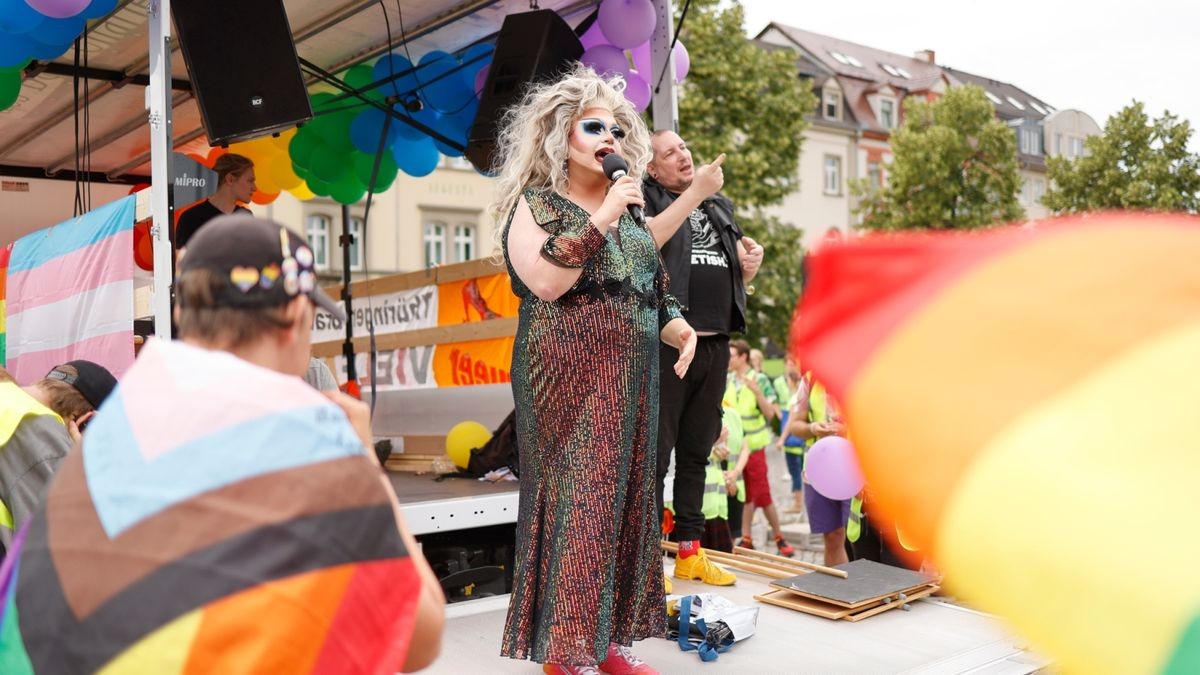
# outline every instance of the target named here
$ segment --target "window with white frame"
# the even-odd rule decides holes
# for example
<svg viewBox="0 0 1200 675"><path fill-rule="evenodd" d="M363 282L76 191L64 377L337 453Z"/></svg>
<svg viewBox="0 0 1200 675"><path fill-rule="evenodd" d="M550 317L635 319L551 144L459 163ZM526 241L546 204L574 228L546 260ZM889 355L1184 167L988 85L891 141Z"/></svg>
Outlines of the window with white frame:
<svg viewBox="0 0 1200 675"><path fill-rule="evenodd" d="M346 234L350 236L349 253L351 271L362 271L364 268L362 235L363 235L363 220L359 217L351 217L347 226L347 230Z"/></svg>
<svg viewBox="0 0 1200 675"><path fill-rule="evenodd" d="M1070 137L1070 157L1081 157L1085 155L1084 139L1080 137Z"/></svg>
<svg viewBox="0 0 1200 675"><path fill-rule="evenodd" d="M1038 129L1029 127L1023 127L1019 129L1020 151L1025 154L1041 155L1041 139Z"/></svg>
<svg viewBox="0 0 1200 675"><path fill-rule="evenodd" d="M841 157L833 155L826 155L824 159L824 193L828 195L841 195L841 174L842 162Z"/></svg>
<svg viewBox="0 0 1200 675"><path fill-rule="evenodd" d="M841 116L840 114L841 100L841 91L834 89L825 89L823 97L824 101L823 110L824 118L832 120L839 120Z"/></svg>
<svg viewBox="0 0 1200 675"><path fill-rule="evenodd" d="M1045 192L1045 181L1041 178L1035 178L1033 182L1033 203L1039 203Z"/></svg>
<svg viewBox="0 0 1200 675"><path fill-rule="evenodd" d="M875 188L883 187L883 174L881 162L870 161L867 166L867 171L868 183Z"/></svg>
<svg viewBox="0 0 1200 675"><path fill-rule="evenodd" d="M889 130L895 128L896 124L895 113L895 101L891 99L880 99L880 123L882 127Z"/></svg>
<svg viewBox="0 0 1200 675"><path fill-rule="evenodd" d="M425 263L426 268L437 266L445 263L445 244L446 226L443 222L432 221L425 224L424 235Z"/></svg>
<svg viewBox="0 0 1200 675"><path fill-rule="evenodd" d="M331 217L321 214L311 214L307 220L306 233L309 245L313 251L314 261L314 267L318 270L329 269L329 244Z"/></svg>
<svg viewBox="0 0 1200 675"><path fill-rule="evenodd" d="M453 242L454 258L455 262L462 262L470 260L474 258L475 245L475 227L473 224L465 223L454 226L454 233Z"/></svg>
<svg viewBox="0 0 1200 675"><path fill-rule="evenodd" d="M1056 132L1054 136L1055 140L1054 149L1056 155L1062 155L1063 151L1063 137L1062 133L1058 133Z"/></svg>

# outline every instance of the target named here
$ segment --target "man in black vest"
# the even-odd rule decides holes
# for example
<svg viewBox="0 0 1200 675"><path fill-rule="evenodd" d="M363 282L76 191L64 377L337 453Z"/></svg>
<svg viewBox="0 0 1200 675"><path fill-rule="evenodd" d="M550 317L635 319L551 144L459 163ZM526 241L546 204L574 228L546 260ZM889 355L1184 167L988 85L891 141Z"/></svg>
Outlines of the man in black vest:
<svg viewBox="0 0 1200 675"><path fill-rule="evenodd" d="M670 370L678 355L673 348L663 346L660 361L662 365L658 447L658 494L661 513L663 485L674 447L676 464L673 497L676 537L680 544L674 576L717 585L731 585L737 577L708 560L698 547L705 521L701 510L708 458L720 430L722 415L721 403L726 385L730 333L745 331L746 296L763 260L763 248L741 232L735 221L733 203L718 192L723 185L723 153L711 164L695 168L686 143L674 131L658 130L652 137L653 157L644 183L645 213L670 277L670 291L681 303L684 316L700 336L693 364L682 381Z"/></svg>

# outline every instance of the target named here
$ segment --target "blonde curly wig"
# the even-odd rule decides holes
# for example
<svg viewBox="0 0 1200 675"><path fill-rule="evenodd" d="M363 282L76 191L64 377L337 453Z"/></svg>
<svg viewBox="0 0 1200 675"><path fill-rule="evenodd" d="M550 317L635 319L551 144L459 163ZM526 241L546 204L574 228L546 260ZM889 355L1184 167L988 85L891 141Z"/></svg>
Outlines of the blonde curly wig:
<svg viewBox="0 0 1200 675"><path fill-rule="evenodd" d="M629 176L640 181L652 154L649 132L640 116L624 96L625 82L620 76L606 80L581 63L556 81L530 86L520 102L505 112L497 141L497 165L499 172L495 198L489 209L497 225L494 229L497 248L501 246L504 222L526 188L543 188L565 196L569 186L566 168L569 148L569 135L584 111L590 108L608 108L627 135L620 141L622 153L629 166Z"/></svg>

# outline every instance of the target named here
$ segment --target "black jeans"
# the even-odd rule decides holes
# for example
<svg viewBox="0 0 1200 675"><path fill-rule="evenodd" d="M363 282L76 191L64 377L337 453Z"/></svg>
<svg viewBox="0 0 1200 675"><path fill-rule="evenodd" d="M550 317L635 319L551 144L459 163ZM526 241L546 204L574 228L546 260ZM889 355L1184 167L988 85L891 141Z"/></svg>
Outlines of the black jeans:
<svg viewBox="0 0 1200 675"><path fill-rule="evenodd" d="M729 359L729 337L722 335L699 337L695 355L683 380L674 373L673 367L678 357L677 349L663 344L660 355L661 382L660 393L657 480L656 490L658 513L663 511L663 489L673 447L675 452L675 475L673 495L676 539L680 541L699 540L704 532L702 504L708 458L721 429L723 416L721 404L725 389Z"/></svg>

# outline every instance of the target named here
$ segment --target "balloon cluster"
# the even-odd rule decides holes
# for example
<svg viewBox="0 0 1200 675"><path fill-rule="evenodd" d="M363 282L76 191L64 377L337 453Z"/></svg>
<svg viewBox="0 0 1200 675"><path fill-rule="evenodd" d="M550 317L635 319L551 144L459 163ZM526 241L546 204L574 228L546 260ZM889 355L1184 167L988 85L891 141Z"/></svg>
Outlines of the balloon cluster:
<svg viewBox="0 0 1200 675"><path fill-rule="evenodd" d="M652 0L603 0L600 4L597 19L580 38L585 51L580 60L597 72L608 76L621 75L627 84L624 94L638 112L644 111L651 101L653 84L657 78L651 67L650 39L656 26L657 15ZM689 56L682 42L676 41L673 50L675 62L675 81L680 82L685 78L690 66Z"/></svg>
<svg viewBox="0 0 1200 675"><path fill-rule="evenodd" d="M343 73L340 78L348 86L361 92L373 105L354 96L323 92L310 95L315 119L295 132L287 145L287 163L277 159L267 174L275 183L263 185L262 173L257 174L261 190L278 186L303 199L302 194L327 196L345 205L359 201L366 192L375 172L374 192L388 189L400 171L414 177L428 176L438 165L442 154L453 157L461 156L479 106L479 99L493 50L492 45L477 45L456 56L439 50L424 54L415 67L407 57L397 52L385 55L372 65L360 64ZM382 146L383 151L376 170L376 155ZM394 116L376 106L389 106Z"/></svg>
<svg viewBox="0 0 1200 675"><path fill-rule="evenodd" d="M303 186L303 181L293 173L288 154L288 145L296 133L296 129L289 129L276 136L260 138L232 144L228 148L220 147L211 148L206 155L187 153L189 157L198 163L211 169L219 157L228 152L244 156L254 163L257 188L251 199L253 203L266 205L274 201L282 190L295 191ZM301 191L298 197L311 198L312 194L305 196Z"/></svg>
<svg viewBox="0 0 1200 675"><path fill-rule="evenodd" d="M52 60L66 52L84 29L88 20L102 17L115 10L116 0L0 0L0 111L6 110L17 101L21 85L21 71L32 59Z"/></svg>

